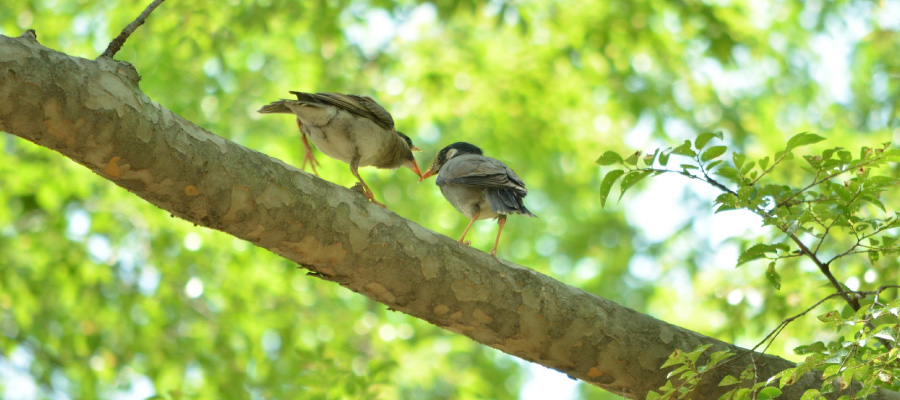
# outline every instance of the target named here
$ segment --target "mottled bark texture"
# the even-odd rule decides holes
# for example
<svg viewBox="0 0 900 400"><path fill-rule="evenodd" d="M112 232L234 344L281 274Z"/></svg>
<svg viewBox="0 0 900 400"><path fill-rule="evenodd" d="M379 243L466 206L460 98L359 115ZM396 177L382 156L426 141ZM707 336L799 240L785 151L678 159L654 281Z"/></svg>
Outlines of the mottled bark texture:
<svg viewBox="0 0 900 400"><path fill-rule="evenodd" d="M365 200L361 194L330 183L202 129L149 99L138 87L138 74L130 65L106 59L90 60L73 57L42 47L30 34L18 38L0 37L0 129L60 153L161 208L185 220L234 235L305 266L322 277L398 310L521 358L535 362L629 398L640 398L666 381L666 372L658 368L674 349L690 350L701 344L713 344L713 350L738 348L647 316L515 264L498 259L433 232ZM724 389L715 387L723 375L741 370L750 357L744 357L716 372L694 398L715 400ZM763 356L759 368L760 376L767 377L793 364L777 357ZM821 384L811 372L799 383L789 387L786 398L797 398L806 389ZM896 393L883 393L870 399L900 399Z"/></svg>

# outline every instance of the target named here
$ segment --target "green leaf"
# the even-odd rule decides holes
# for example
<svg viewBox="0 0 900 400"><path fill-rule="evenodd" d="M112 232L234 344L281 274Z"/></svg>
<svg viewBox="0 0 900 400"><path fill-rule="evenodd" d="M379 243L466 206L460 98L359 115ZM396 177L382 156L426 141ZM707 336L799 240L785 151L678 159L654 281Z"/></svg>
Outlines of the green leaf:
<svg viewBox="0 0 900 400"><path fill-rule="evenodd" d="M633 171L625 175L620 185L620 191L621 189L619 200L620 201L622 197L629 188L635 184L642 180L652 172L650 171Z"/></svg>
<svg viewBox="0 0 900 400"><path fill-rule="evenodd" d="M844 163L848 163L852 161L852 155L849 151L845 150L842 150L837 153L840 160Z"/></svg>
<svg viewBox="0 0 900 400"><path fill-rule="evenodd" d="M864 160L868 159L874 154L874 150L868 147L865 146L861 148L860 153L860 160Z"/></svg>
<svg viewBox="0 0 900 400"><path fill-rule="evenodd" d="M609 193L613 185L626 171L620 170L612 170L605 175L601 183L600 188L600 194L601 208L603 208L608 198Z"/></svg>
<svg viewBox="0 0 900 400"><path fill-rule="evenodd" d="M741 388L736 391L735 390L734 400L739 400L750 399L750 389L745 388Z"/></svg>
<svg viewBox="0 0 900 400"><path fill-rule="evenodd" d="M651 168L653 164L656 157L660 152L661 151L657 148L652 154L648 153L644 155L643 160L646 166Z"/></svg>
<svg viewBox="0 0 900 400"><path fill-rule="evenodd" d="M743 252L739 257L737 264L739 266L747 262L765 257L765 253L777 253L778 248L784 250L787 246L783 244L770 245L766 244L757 244L752 246Z"/></svg>
<svg viewBox="0 0 900 400"><path fill-rule="evenodd" d="M841 368L841 365L837 364L833 364L828 366L824 369L824 370L822 374L822 379L827 379L835 375L840 372Z"/></svg>
<svg viewBox="0 0 900 400"><path fill-rule="evenodd" d="M717 365L719 362L735 354L727 350L718 351L714 352L710 355L710 359L707 366L711 367Z"/></svg>
<svg viewBox="0 0 900 400"><path fill-rule="evenodd" d="M861 195L860 199L874 205L879 208L883 211L886 211L885 207L881 200L875 197L865 195Z"/></svg>
<svg viewBox="0 0 900 400"><path fill-rule="evenodd" d="M755 167L756 163L757 162L752 161L751 162L744 164L744 165L740 170L740 174L742 175L746 175Z"/></svg>
<svg viewBox="0 0 900 400"><path fill-rule="evenodd" d="M768 166L769 161L769 157L768 156L759 160L759 165L762 170L766 170Z"/></svg>
<svg viewBox="0 0 900 400"><path fill-rule="evenodd" d="M830 159L834 153L838 151L839 150L844 149L841 147L834 147L836 148L827 149L823 151L822 156L823 160L826 161Z"/></svg>
<svg viewBox="0 0 900 400"><path fill-rule="evenodd" d="M728 166L724 166L715 171L716 174L733 182L738 183L743 183L743 179L737 170Z"/></svg>
<svg viewBox="0 0 900 400"><path fill-rule="evenodd" d="M606 166L611 165L617 163L622 163L623 161L622 157L617 153L613 151L607 151L597 159L596 163L602 166Z"/></svg>
<svg viewBox="0 0 900 400"><path fill-rule="evenodd" d="M781 278L775 269L775 262L770 262L766 272L766 277L771 285L777 290L780 290L781 286Z"/></svg>
<svg viewBox="0 0 900 400"><path fill-rule="evenodd" d="M805 132L796 135L789 139L785 151L790 151L798 147L813 144L825 140L825 138L815 134Z"/></svg>
<svg viewBox="0 0 900 400"><path fill-rule="evenodd" d="M664 167L667 165L669 158L671 154L671 148L667 148L667 149L662 151L659 156L658 161L660 165Z"/></svg>
<svg viewBox="0 0 900 400"><path fill-rule="evenodd" d="M889 177L885 176L877 175L879 176L872 176L867 180L870 185L878 187L883 187L896 186L900 185L900 178Z"/></svg>
<svg viewBox="0 0 900 400"><path fill-rule="evenodd" d="M687 359L692 363L696 363L697 360L700 356L702 354L712 345L710 344L705 344L707 345L702 345L697 347L693 351L686 354Z"/></svg>
<svg viewBox="0 0 900 400"><path fill-rule="evenodd" d="M702 153L701 157L701 161L704 162L709 161L718 157L725 153L727 146L715 146L711 147Z"/></svg>
<svg viewBox="0 0 900 400"><path fill-rule="evenodd" d="M884 159L887 161L896 162L900 162L900 149L896 148L891 148L893 149L886 150L884 154Z"/></svg>
<svg viewBox="0 0 900 400"><path fill-rule="evenodd" d="M804 155L803 157L812 167L816 168L820 168L821 165L823 160L821 156Z"/></svg>
<svg viewBox="0 0 900 400"><path fill-rule="evenodd" d="M764 387L757 395L757 400L766 400L773 399L781 395L782 391L775 387Z"/></svg>
<svg viewBox="0 0 900 400"><path fill-rule="evenodd" d="M801 396L800 400L815 400L824 399L824 398L819 391L820 390L814 389L809 389Z"/></svg>
<svg viewBox="0 0 900 400"><path fill-rule="evenodd" d="M728 386L740 383L740 381L736 378L730 375L727 375L719 382L718 386Z"/></svg>
<svg viewBox="0 0 900 400"><path fill-rule="evenodd" d="M823 342L819 341L808 345L799 346L793 349L794 353L798 355L801 355L813 353L821 353L826 352L827 348Z"/></svg>
<svg viewBox="0 0 900 400"><path fill-rule="evenodd" d="M702 150L710 140L714 138L718 138L719 140L723 140L723 133L720 131L713 133L703 133L699 135L695 141L695 146L698 151Z"/></svg>
<svg viewBox="0 0 900 400"><path fill-rule="evenodd" d="M641 155L641 151L636 151L636 152L624 160L624 164L625 163L629 165L636 166L639 158Z"/></svg>
<svg viewBox="0 0 900 400"><path fill-rule="evenodd" d="M869 260L872 265L876 264L880 258L880 255L878 251L868 251L867 253Z"/></svg>
<svg viewBox="0 0 900 400"><path fill-rule="evenodd" d="M691 148L691 141L685 140L683 144L673 149L672 153L685 156L694 157L697 155Z"/></svg>
<svg viewBox="0 0 900 400"><path fill-rule="evenodd" d="M666 361L659 369L663 369L673 365L684 364L686 360L685 359L684 353L681 349L677 349L670 354Z"/></svg>
<svg viewBox="0 0 900 400"><path fill-rule="evenodd" d="M820 321L825 322L841 322L843 321L840 315L837 311L832 310L825 314L821 315L817 317Z"/></svg>
<svg viewBox="0 0 900 400"><path fill-rule="evenodd" d="M714 168L720 164L724 162L724 160L715 160L707 165L706 168L709 172L710 171Z"/></svg>
<svg viewBox="0 0 900 400"><path fill-rule="evenodd" d="M746 157L743 153L734 152L732 156L735 167L739 170L742 166L746 159Z"/></svg>

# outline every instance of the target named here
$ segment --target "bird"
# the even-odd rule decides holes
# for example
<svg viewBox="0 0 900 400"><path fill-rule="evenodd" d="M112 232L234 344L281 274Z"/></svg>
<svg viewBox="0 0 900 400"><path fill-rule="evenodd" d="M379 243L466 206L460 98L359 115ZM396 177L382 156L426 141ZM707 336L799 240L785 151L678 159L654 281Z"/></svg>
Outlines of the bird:
<svg viewBox="0 0 900 400"><path fill-rule="evenodd" d="M490 255L495 256L503 228L508 214L520 214L532 217L537 217L524 206L523 199L528 193L524 183L515 172L502 162L496 159L484 156L482 150L476 146L465 142L458 142L447 146L438 152L430 168L423 173L419 182L437 174L436 183L445 198L461 213L471 220L458 240L459 243L470 244L464 241L466 234L476 220L498 218L498 232Z"/></svg>
<svg viewBox="0 0 900 400"><path fill-rule="evenodd" d="M344 94L331 92L313 93L290 91L298 100L282 99L262 107L258 112L263 114L278 113L294 114L301 132L305 153L302 169L309 163L318 177L315 167L319 164L315 159L307 139L311 140L322 152L331 157L349 164L351 172L361 184L364 196L369 200L379 205L384 205L376 200L374 194L358 173L358 167L371 166L383 169L394 169L405 166L411 169L418 177L422 176L412 151L419 151L408 136L396 130L391 114L370 97L351 94Z"/></svg>

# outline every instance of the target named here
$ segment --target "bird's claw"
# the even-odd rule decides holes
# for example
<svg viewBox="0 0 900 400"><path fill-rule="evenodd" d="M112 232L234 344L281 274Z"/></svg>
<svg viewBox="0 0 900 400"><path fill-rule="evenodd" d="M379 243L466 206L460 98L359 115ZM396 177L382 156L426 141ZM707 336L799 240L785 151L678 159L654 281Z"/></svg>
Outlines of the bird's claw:
<svg viewBox="0 0 900 400"><path fill-rule="evenodd" d="M320 166L320 163L316 160L311 152L307 152L304 158L301 169L304 171L308 163L310 165L314 175L319 176L315 166Z"/></svg>
<svg viewBox="0 0 900 400"><path fill-rule="evenodd" d="M368 186L358 182L350 189L359 192L368 200L380 206L387 208L386 205L378 201L374 198L374 194Z"/></svg>

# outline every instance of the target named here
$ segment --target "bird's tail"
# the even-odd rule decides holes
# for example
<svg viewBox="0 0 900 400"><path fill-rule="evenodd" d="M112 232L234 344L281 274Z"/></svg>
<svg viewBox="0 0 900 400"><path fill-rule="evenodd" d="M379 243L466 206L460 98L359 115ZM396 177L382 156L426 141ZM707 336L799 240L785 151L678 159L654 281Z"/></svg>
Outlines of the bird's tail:
<svg viewBox="0 0 900 400"><path fill-rule="evenodd" d="M288 102L294 100L279 100L264 106L257 112L265 114L278 113L286 113L291 114L294 112L285 104Z"/></svg>
<svg viewBox="0 0 900 400"><path fill-rule="evenodd" d="M536 218L537 216L528 210L523 204L520 209L519 212L519 213L530 217L534 217Z"/></svg>
<svg viewBox="0 0 900 400"><path fill-rule="evenodd" d="M315 96L315 94L303 92L294 91L290 91L290 93L296 96L298 101L318 104L323 102Z"/></svg>
<svg viewBox="0 0 900 400"><path fill-rule="evenodd" d="M522 196L514 190L504 189L500 189L498 190L488 190L486 194L493 211L502 214L521 214L532 217L537 217L525 207L522 200Z"/></svg>

